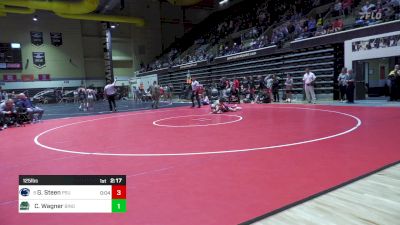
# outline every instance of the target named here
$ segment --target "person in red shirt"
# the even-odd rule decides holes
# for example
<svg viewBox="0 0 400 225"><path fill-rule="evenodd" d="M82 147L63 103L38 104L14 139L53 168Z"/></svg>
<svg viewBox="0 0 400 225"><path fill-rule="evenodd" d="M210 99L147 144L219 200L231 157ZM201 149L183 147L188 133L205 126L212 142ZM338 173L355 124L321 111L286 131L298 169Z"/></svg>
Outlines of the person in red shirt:
<svg viewBox="0 0 400 225"><path fill-rule="evenodd" d="M343 29L343 20L341 19L336 19L333 23L333 28L335 32L340 31Z"/></svg>

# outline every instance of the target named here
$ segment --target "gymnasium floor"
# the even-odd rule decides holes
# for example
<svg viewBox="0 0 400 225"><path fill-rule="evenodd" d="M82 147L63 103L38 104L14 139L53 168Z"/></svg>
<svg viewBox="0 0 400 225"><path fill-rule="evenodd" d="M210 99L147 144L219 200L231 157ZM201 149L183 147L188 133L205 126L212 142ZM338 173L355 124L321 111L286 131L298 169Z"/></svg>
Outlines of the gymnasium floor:
<svg viewBox="0 0 400 225"><path fill-rule="evenodd" d="M263 215L268 215L366 175L370 173L399 162L398 132L400 123L399 107L373 107L361 105L335 105L271 104L266 105L242 104L243 111L218 115L209 114L209 107L191 109L185 104L165 104L159 110L149 110L149 104L136 105L129 102L119 102L119 113L106 114L106 103L101 103L94 113L79 112L73 105L60 105L46 106L47 118L44 122L20 128L13 128L0 132L0 186L2 190L0 197L0 224L14 225L27 224L141 224L204 224L227 225L251 222ZM18 214L17 202L18 178L19 174L127 174L127 214Z"/></svg>

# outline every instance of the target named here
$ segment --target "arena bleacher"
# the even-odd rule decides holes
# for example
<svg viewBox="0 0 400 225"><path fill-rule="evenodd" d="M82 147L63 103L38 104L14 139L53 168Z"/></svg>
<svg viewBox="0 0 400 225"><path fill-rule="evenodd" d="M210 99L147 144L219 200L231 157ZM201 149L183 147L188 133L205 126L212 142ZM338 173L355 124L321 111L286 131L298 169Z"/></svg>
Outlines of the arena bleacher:
<svg viewBox="0 0 400 225"><path fill-rule="evenodd" d="M337 88L335 82L337 76L343 66L343 49L335 44L339 42L341 34L346 38L362 36L360 34L348 32L354 29L364 28L361 34L374 33L374 28L370 26L398 20L399 16L398 1L379 1L374 4L370 1L346 1L304 1L298 5L290 5L291 1L260 1L254 1L249 5L239 4L221 13L236 15L237 20L245 20L246 25L237 24L235 17L221 18L215 21L208 32L208 39L203 36L191 40L193 45L179 51L175 48L167 54L159 57L157 61L142 69L137 76L144 76L150 73L158 74L161 86L171 82L175 87L175 94L182 92L182 85L185 81L188 74L194 76L207 86L223 77L227 78L276 74L282 77L288 73L293 74L295 81L294 92L298 94L302 93L302 84L301 77L307 66L318 75L316 91L320 98L333 99ZM383 13L381 17L365 18L365 14L371 15L378 13ZM323 40L325 36L329 36L337 34L333 40L327 41ZM322 39L311 39L316 36ZM360 20L365 21L365 23L356 22ZM387 30L392 29L389 24ZM298 44L300 41L307 44ZM365 6L369 2L367 10ZM379 29L385 29L384 25ZM311 25L311 29L307 28Z"/></svg>

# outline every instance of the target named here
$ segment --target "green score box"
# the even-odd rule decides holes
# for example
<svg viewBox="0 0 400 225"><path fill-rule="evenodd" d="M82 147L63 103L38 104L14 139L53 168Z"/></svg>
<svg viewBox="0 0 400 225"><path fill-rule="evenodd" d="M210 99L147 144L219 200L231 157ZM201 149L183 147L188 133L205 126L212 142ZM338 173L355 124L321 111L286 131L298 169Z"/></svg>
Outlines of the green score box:
<svg viewBox="0 0 400 225"><path fill-rule="evenodd" d="M112 199L112 213L125 213L126 211L126 199Z"/></svg>

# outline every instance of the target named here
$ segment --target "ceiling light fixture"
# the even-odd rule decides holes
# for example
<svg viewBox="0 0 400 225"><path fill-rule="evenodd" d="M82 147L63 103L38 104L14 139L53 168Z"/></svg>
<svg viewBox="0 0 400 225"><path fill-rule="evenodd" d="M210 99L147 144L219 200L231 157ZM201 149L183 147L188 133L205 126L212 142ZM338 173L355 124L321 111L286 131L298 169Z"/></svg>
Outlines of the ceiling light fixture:
<svg viewBox="0 0 400 225"><path fill-rule="evenodd" d="M221 0L219 3L219 5L221 5L225 4L229 2L229 0Z"/></svg>

